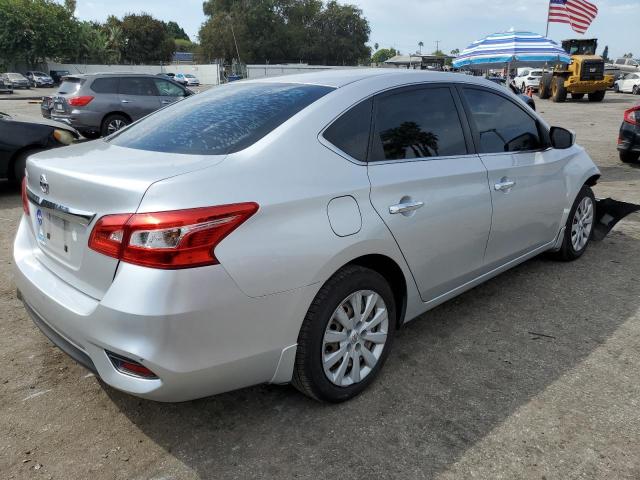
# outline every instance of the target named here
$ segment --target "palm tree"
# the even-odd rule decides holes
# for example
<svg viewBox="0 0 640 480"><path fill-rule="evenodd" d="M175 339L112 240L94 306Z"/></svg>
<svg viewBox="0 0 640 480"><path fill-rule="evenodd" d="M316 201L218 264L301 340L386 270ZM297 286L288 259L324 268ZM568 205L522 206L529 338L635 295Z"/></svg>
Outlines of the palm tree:
<svg viewBox="0 0 640 480"><path fill-rule="evenodd" d="M421 50L424 45L425 44L421 41L418 42L419 49L419 53L421 53Z"/></svg>

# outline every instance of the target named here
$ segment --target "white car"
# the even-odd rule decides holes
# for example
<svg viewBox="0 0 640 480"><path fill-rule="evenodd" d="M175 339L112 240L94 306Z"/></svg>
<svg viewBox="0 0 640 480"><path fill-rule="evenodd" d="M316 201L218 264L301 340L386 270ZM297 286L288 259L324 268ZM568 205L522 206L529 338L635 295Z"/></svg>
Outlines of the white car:
<svg viewBox="0 0 640 480"><path fill-rule="evenodd" d="M518 76L514 78L515 85L520 89L522 93L526 93L527 88L531 87L535 91L537 91L539 87L539 84L544 72L542 69L525 69L520 71Z"/></svg>
<svg viewBox="0 0 640 480"><path fill-rule="evenodd" d="M622 79L615 81L614 86L614 91L618 92L627 93L640 94L640 73L630 73L625 75Z"/></svg>
<svg viewBox="0 0 640 480"><path fill-rule="evenodd" d="M226 84L167 106L104 139L31 155L23 187L23 213L14 244L15 283L30 317L53 342L116 389L163 402L186 400L262 383L292 383L309 397L332 402L345 401L361 392L375 379L390 351L396 329L435 306L543 252L553 251L560 260L577 260L587 249L595 222L595 199L591 190L601 173L570 131L552 126L504 88L484 79L447 73L389 69L352 69L325 71Z"/></svg>
<svg viewBox="0 0 640 480"><path fill-rule="evenodd" d="M179 83L180 83L186 86L198 86L201 84L200 83L197 77L196 77L192 74L176 73L173 79Z"/></svg>

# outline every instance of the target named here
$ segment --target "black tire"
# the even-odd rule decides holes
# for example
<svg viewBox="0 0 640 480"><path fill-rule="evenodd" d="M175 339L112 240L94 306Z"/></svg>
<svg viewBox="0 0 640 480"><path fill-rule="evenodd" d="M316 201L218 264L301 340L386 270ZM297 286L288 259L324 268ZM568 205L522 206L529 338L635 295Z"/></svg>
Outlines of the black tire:
<svg viewBox="0 0 640 480"><path fill-rule="evenodd" d="M120 114L110 114L105 117L102 123L100 132L101 136L105 137L131 123L130 118L124 115Z"/></svg>
<svg viewBox="0 0 640 480"><path fill-rule="evenodd" d="M359 266L347 266L336 273L323 285L313 301L303 322L299 335L292 383L300 392L319 401L334 402L341 402L351 399L367 388L374 380L384 363L392 346L396 324L396 308L392 291L384 277L375 271ZM383 349L377 362L371 370L360 382L345 386L338 386L327 378L322 364L323 344L326 329L336 309L352 294L360 290L370 290L378 294L386 305L388 317L387 337Z"/></svg>
<svg viewBox="0 0 640 480"><path fill-rule="evenodd" d="M551 89L551 98L554 103L561 103L566 101L567 95L567 91L564 85L565 80L564 77L558 76L553 78Z"/></svg>
<svg viewBox="0 0 640 480"><path fill-rule="evenodd" d="M13 163L12 180L18 183L21 183L23 178L25 175L25 171L27 158L31 155L46 150L41 148L33 148L26 150L24 150L17 155Z"/></svg>
<svg viewBox="0 0 640 480"><path fill-rule="evenodd" d="M526 94L526 85L523 81L521 89L521 93Z"/></svg>
<svg viewBox="0 0 640 480"><path fill-rule="evenodd" d="M638 85L634 85L632 89L632 94L636 95L640 95L640 86Z"/></svg>
<svg viewBox="0 0 640 480"><path fill-rule="evenodd" d="M604 99L606 91L602 90L603 91L599 91L593 92L588 94L588 97L589 101L594 102L600 102Z"/></svg>
<svg viewBox="0 0 640 480"><path fill-rule="evenodd" d="M553 77L549 75L544 75L541 79L539 86L538 95L540 99L546 99L550 98L551 94L550 85L551 85L551 81Z"/></svg>
<svg viewBox="0 0 640 480"><path fill-rule="evenodd" d="M101 134L101 132L95 131L91 130L93 131L80 131L80 134L87 139L91 140L95 139L100 138Z"/></svg>
<svg viewBox="0 0 640 480"><path fill-rule="evenodd" d="M625 163L637 163L640 159L640 153L638 152L624 151L620 151L619 154L620 160Z"/></svg>
<svg viewBox="0 0 640 480"><path fill-rule="evenodd" d="M583 93L572 93L571 96L572 99L575 100L579 100L583 98L585 94Z"/></svg>
<svg viewBox="0 0 640 480"><path fill-rule="evenodd" d="M595 210L596 206L595 198L593 192L589 186L584 185L576 197L565 226L564 237L561 249L556 254L556 258L563 261L571 261L575 260L584 254L589 244L593 234L593 222L591 228L591 231L584 246L577 250L574 246L571 239L572 228L575 214L578 207L585 197L589 197L592 201L593 213L593 221L595 223L596 214Z"/></svg>

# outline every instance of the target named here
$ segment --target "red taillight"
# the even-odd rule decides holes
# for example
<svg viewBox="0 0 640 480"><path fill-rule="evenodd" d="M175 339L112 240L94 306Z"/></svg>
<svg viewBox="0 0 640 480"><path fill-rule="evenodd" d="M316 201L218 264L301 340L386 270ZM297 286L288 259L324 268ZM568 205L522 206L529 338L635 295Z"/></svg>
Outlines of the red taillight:
<svg viewBox="0 0 640 480"><path fill-rule="evenodd" d="M94 98L93 96L79 96L77 97L72 97L67 100L67 103L71 106L77 107L78 106L85 106L91 102Z"/></svg>
<svg viewBox="0 0 640 480"><path fill-rule="evenodd" d="M250 202L237 204L173 211L149 213L108 215L98 220L90 236L89 247L94 250L129 263L155 268L174 269L195 267L219 263L214 254L215 247L228 235L258 210L258 204Z"/></svg>
<svg viewBox="0 0 640 480"><path fill-rule="evenodd" d="M22 200L23 212L24 210L25 215L29 216L30 214L29 207L29 203L27 195L27 177L25 176L22 180L21 192Z"/></svg>
<svg viewBox="0 0 640 480"><path fill-rule="evenodd" d="M624 122L628 123L632 125L640 125L640 105L628 109L624 113Z"/></svg>

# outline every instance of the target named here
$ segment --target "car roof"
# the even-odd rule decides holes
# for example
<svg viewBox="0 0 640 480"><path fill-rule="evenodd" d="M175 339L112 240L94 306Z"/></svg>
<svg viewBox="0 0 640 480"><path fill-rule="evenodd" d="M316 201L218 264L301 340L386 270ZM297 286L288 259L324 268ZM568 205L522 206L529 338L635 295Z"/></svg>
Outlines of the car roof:
<svg viewBox="0 0 640 480"><path fill-rule="evenodd" d="M455 73L426 70L419 70L392 68L357 68L355 69L341 69L323 70L307 73L264 78L246 81L253 83L295 83L325 86L339 88L352 83L375 77L397 78L398 82L429 82L452 83L456 82L473 83L486 86L488 85L495 86L494 83L483 78Z"/></svg>

